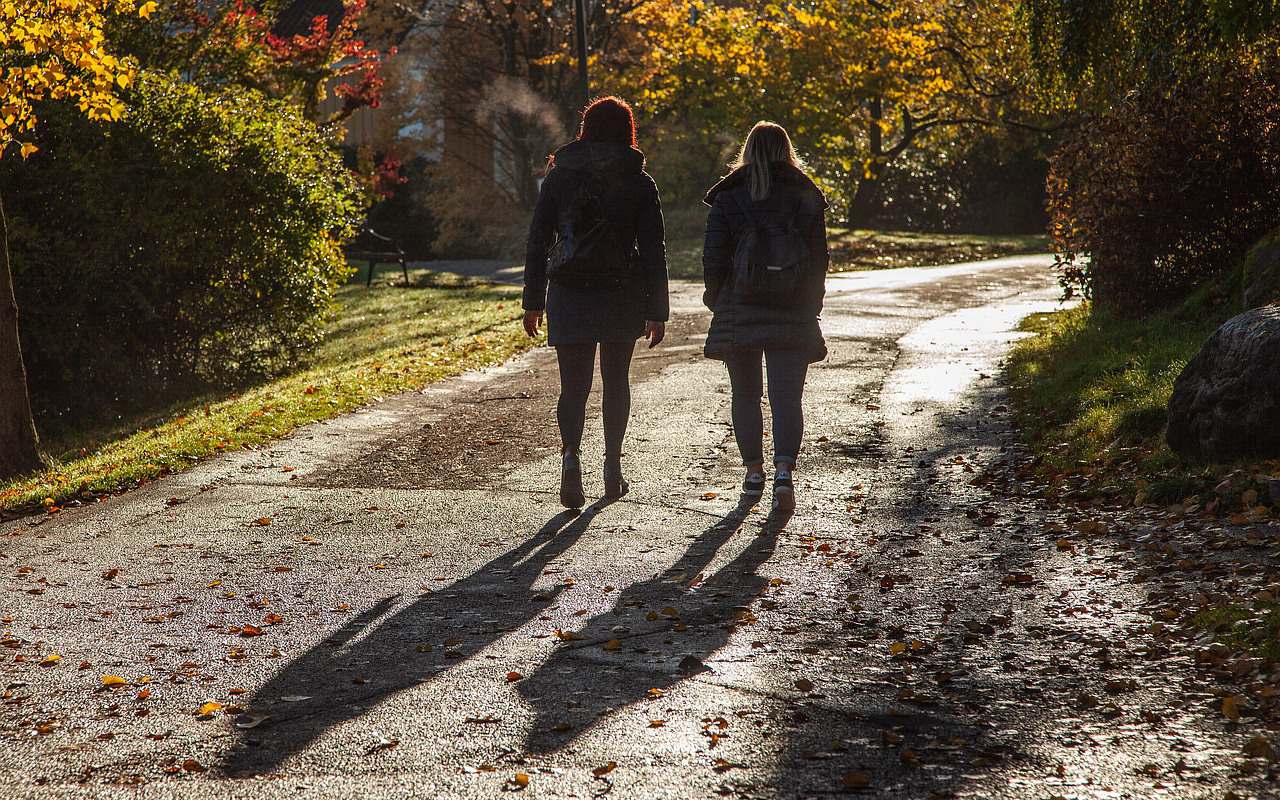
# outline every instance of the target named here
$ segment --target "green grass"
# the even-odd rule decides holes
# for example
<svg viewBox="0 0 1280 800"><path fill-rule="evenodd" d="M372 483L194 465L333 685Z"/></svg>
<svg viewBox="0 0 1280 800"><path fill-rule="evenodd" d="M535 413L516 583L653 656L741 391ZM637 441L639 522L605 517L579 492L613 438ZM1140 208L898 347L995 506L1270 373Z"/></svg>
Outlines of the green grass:
<svg viewBox="0 0 1280 800"><path fill-rule="evenodd" d="M500 363L531 344L519 327L520 303L518 290L482 284L455 277L418 271L412 289L380 283L368 290L362 284L345 286L338 294L338 308L324 343L311 364L293 374L236 392L196 399L157 418L134 420L123 430L80 431L54 442L48 468L41 472L0 486L0 511L19 512L43 505L56 506L78 496L122 491L165 474L179 471L217 453L257 446L279 438L308 423L337 416L388 395L417 388L471 369Z"/></svg>
<svg viewBox="0 0 1280 800"><path fill-rule="evenodd" d="M1181 306L1140 320L1114 318L1097 312L1087 304L1054 313L1033 315L1022 322L1022 329L1033 335L1015 344L1005 370L1014 398L1020 427L1039 459L1043 473L1055 479L1072 476L1088 478L1093 489L1146 487L1151 500L1179 500L1197 490L1205 476L1182 466L1164 441L1167 407L1176 377L1208 336L1236 310L1220 293L1205 291Z"/></svg>
<svg viewBox="0 0 1280 800"><path fill-rule="evenodd" d="M1223 643L1235 651L1247 653L1273 662L1280 659L1280 602L1272 600L1259 600L1224 604L1198 612L1192 620L1195 626L1214 635L1215 640Z"/></svg>
<svg viewBox="0 0 1280 800"><path fill-rule="evenodd" d="M985 235L856 230L830 228L828 232L832 272L949 264L1019 254L1047 252L1049 247L1047 236L1037 235L990 236ZM698 233L683 232L668 237L668 260L671 277L698 280L701 276L702 235Z"/></svg>

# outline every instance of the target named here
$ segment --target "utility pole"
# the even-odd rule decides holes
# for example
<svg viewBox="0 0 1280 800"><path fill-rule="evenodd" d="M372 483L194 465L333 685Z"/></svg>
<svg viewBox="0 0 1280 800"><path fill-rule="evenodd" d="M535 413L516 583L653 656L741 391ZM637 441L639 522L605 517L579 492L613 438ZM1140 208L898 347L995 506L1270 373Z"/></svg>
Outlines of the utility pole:
<svg viewBox="0 0 1280 800"><path fill-rule="evenodd" d="M586 33L587 29L586 12L586 0L574 0L577 56L578 63L579 79L582 89L582 102L583 108L590 100L590 88L588 74Z"/></svg>

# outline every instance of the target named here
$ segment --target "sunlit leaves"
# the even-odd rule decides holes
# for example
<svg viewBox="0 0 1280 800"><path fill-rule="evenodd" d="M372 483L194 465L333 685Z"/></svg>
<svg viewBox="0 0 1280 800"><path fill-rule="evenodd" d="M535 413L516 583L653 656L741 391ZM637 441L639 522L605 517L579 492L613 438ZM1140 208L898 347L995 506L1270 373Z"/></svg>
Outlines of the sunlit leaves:
<svg viewBox="0 0 1280 800"><path fill-rule="evenodd" d="M106 51L103 31L109 17L135 11L135 0L16 0L0 4L0 156L15 142L24 160L39 150L34 144L21 140L37 127L35 103L46 100L69 101L91 120L117 121L124 114L124 106L115 92L130 85L136 68L130 60L117 58ZM147 2L139 12L144 18L155 10L156 2Z"/></svg>

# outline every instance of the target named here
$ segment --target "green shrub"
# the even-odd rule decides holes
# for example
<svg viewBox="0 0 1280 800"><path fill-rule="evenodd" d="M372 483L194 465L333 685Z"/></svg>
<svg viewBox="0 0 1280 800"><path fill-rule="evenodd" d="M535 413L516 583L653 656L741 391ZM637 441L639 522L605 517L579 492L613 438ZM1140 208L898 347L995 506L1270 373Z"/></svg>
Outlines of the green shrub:
<svg viewBox="0 0 1280 800"><path fill-rule="evenodd" d="M1149 86L1130 93L1109 110L1089 118L1068 136L1052 161L1049 183L1051 231L1059 252L1063 283L1069 292L1081 291L1106 312L1138 316L1174 304L1200 285L1234 268L1251 244L1280 221L1280 141L1280 59L1235 62L1201 80Z"/></svg>
<svg viewBox="0 0 1280 800"><path fill-rule="evenodd" d="M43 115L39 154L24 163L4 162L0 176L11 217L11 245L26 357L40 422L56 431L60 416L100 419L154 407L214 383L242 382L277 373L305 358L319 343L324 316L347 269L339 247L358 219L360 203L356 185L327 138L292 107L244 89L208 93L169 77L147 73L135 85L124 120L102 127L51 107Z"/></svg>

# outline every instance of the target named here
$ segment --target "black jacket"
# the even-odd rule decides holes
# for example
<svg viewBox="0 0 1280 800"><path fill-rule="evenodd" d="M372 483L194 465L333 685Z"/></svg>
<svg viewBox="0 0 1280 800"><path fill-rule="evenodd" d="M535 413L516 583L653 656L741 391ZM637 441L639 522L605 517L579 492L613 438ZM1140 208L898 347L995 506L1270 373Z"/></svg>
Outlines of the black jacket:
<svg viewBox="0 0 1280 800"><path fill-rule="evenodd" d="M813 362L826 358L825 343L818 322L825 292L825 281L829 260L825 224L826 200L814 183L798 169L786 163L771 164L771 192L763 201L751 200L746 168L736 170L711 188L703 201L710 206L703 253L704 302L714 315L704 350L709 358L724 359L741 349L800 350ZM794 214L796 226L808 243L809 262L803 270L801 289L795 306L786 308L746 305L736 301L730 288L736 242L748 223L744 204L762 225L783 224Z"/></svg>
<svg viewBox="0 0 1280 800"><path fill-rule="evenodd" d="M645 320L666 321L669 315L668 285L663 222L658 191L653 179L644 171L644 155L637 150L623 145L575 141L557 150L551 170L544 180L529 232L526 257L523 307L527 310L547 310L551 344L566 344L584 341L605 341L639 335ZM572 289L552 283L548 299L547 263L549 247L554 244L562 219L561 209L567 207L578 187L594 173L603 175L609 188L603 199L604 212L624 241L634 242L636 255L635 264L618 266L631 272L626 286L619 290Z"/></svg>

